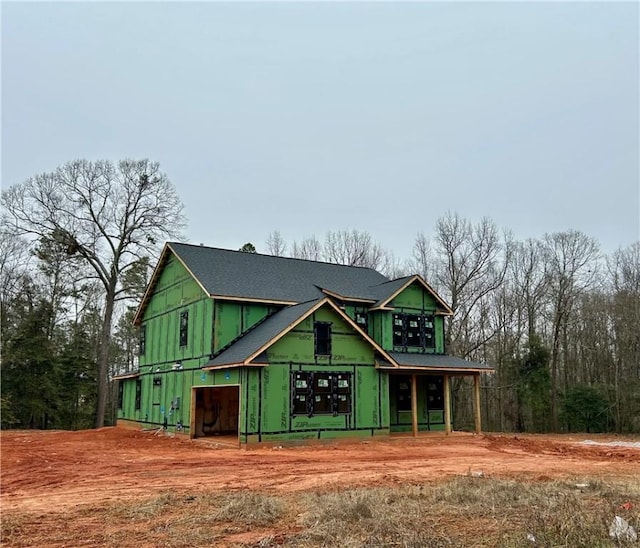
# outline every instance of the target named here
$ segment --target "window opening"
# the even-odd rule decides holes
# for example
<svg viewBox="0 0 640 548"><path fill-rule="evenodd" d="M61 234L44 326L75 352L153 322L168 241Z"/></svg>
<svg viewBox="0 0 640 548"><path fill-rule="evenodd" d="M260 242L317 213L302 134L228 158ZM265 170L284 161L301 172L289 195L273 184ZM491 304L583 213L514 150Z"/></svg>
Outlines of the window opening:
<svg viewBox="0 0 640 548"><path fill-rule="evenodd" d="M310 374L307 372L296 372L292 374L292 402L291 411L292 415L306 415L309 413L308 406L308 400L310 393Z"/></svg>
<svg viewBox="0 0 640 548"><path fill-rule="evenodd" d="M142 380L140 379L136 379L135 400L135 410L140 410L141 406L141 400Z"/></svg>
<svg viewBox="0 0 640 548"><path fill-rule="evenodd" d="M139 355L142 356L145 354L146 348L146 325L142 325L140 328L139 337Z"/></svg>
<svg viewBox="0 0 640 548"><path fill-rule="evenodd" d="M123 380L119 380L121 381L118 381L118 409L122 409L123 407L124 386Z"/></svg>
<svg viewBox="0 0 640 548"><path fill-rule="evenodd" d="M315 355L331 355L331 322L315 322L314 327L315 351Z"/></svg>
<svg viewBox="0 0 640 548"><path fill-rule="evenodd" d="M404 328L403 315L399 314L393 314L393 346L404 346L404 335L403 337Z"/></svg>
<svg viewBox="0 0 640 548"><path fill-rule="evenodd" d="M180 323L179 344L182 348L187 345L188 337L188 311L184 311L180 313Z"/></svg>
<svg viewBox="0 0 640 548"><path fill-rule="evenodd" d="M393 314L393 346L397 347L426 348L435 348L435 342L434 315L404 314Z"/></svg>
<svg viewBox="0 0 640 548"><path fill-rule="evenodd" d="M444 410L444 402L443 379L442 377L429 377L427 383L427 406L428 410Z"/></svg>
<svg viewBox="0 0 640 548"><path fill-rule="evenodd" d="M313 414L329 414L333 413L332 398L332 375L328 373L313 373Z"/></svg>
<svg viewBox="0 0 640 548"><path fill-rule="evenodd" d="M423 318L424 325L423 329L424 345L427 348L435 348L435 340L434 333L435 335L434 324L434 315L424 315Z"/></svg>
<svg viewBox="0 0 640 548"><path fill-rule="evenodd" d="M358 326L364 331L367 332L368 328L368 316L366 312L356 312L355 315L355 321Z"/></svg>
<svg viewBox="0 0 640 548"><path fill-rule="evenodd" d="M351 373L297 372L292 372L292 396L291 415L306 415L308 416L333 414L331 415L346 414L351 413Z"/></svg>
<svg viewBox="0 0 640 548"><path fill-rule="evenodd" d="M417 315L406 315L404 319L404 324L406 335L406 346L413 347L422 347L421 334L421 320L421 316Z"/></svg>
<svg viewBox="0 0 640 548"><path fill-rule="evenodd" d="M397 393L397 411L411 411L411 385L409 380L402 380L398 382Z"/></svg>
<svg viewBox="0 0 640 548"><path fill-rule="evenodd" d="M351 374L337 373L339 374L335 374L336 386L336 412L339 414L349 414L351 411Z"/></svg>

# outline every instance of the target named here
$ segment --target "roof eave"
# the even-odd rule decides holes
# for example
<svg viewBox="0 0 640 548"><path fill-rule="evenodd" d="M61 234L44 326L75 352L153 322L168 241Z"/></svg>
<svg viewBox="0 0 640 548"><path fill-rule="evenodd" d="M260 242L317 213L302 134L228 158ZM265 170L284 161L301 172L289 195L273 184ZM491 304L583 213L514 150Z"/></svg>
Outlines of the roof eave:
<svg viewBox="0 0 640 548"><path fill-rule="evenodd" d="M382 370L390 370L413 371L417 373L422 372L461 374L468 373L495 373L495 369L491 368L460 368L441 366L420 366L416 365L412 366L408 365L398 365L395 367L386 365L376 364L376 368Z"/></svg>
<svg viewBox="0 0 640 548"><path fill-rule="evenodd" d="M159 258L153 271L137 310L133 320L133 325L139 326L143 318L142 317L150 299L156 284L157 278L162 267L166 261L166 257L169 250L168 243L165 243Z"/></svg>
<svg viewBox="0 0 640 548"><path fill-rule="evenodd" d="M425 280L420 276L416 274L408 278L406 282L389 296L383 300L377 302L375 306L370 309L373 310L394 310L394 307L389 307L389 303L399 294L403 291L410 285L416 281L420 282L427 291L433 296L436 301L443 309L436 312L439 315L444 315L448 316L453 315L453 311L449 306Z"/></svg>
<svg viewBox="0 0 640 548"><path fill-rule="evenodd" d="M157 264L153 272L142 299L133 320L133 325L140 325L146 308L155 288L159 276L162 269L165 265L170 251L176 258L202 290L205 295L210 296L209 292L191 270L172 246L170 242L166 242L164 246Z"/></svg>
<svg viewBox="0 0 640 548"><path fill-rule="evenodd" d="M204 371L210 371L215 370L235 368L246 367L264 367L269 365L267 364L249 363L245 360L244 362L233 362L225 364L219 364L207 366L206 364L200 368Z"/></svg>
<svg viewBox="0 0 640 548"><path fill-rule="evenodd" d="M113 376L111 380L123 380L127 379L136 378L140 376L140 372L138 371L136 372L130 372L117 375Z"/></svg>
<svg viewBox="0 0 640 548"><path fill-rule="evenodd" d="M210 297L216 300L225 300L245 302L259 303L264 304L271 304L289 306L299 304L298 302L294 301L290 301L269 299L249 297L237 296L229 295L209 294L209 298Z"/></svg>
<svg viewBox="0 0 640 548"><path fill-rule="evenodd" d="M374 304L376 301L373 299L369 299L357 297L346 296L330 290L325 288L319 287L320 290L325 294L336 299L346 302L354 302L368 304Z"/></svg>

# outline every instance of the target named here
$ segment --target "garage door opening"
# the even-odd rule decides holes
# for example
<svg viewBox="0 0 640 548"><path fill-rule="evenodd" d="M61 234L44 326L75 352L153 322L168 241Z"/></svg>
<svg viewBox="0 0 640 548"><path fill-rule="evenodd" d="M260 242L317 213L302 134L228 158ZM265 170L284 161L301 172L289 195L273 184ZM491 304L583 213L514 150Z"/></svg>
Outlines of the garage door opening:
<svg viewBox="0 0 640 548"><path fill-rule="evenodd" d="M192 437L198 438L209 437L224 438L228 441L238 442L239 396L239 386L225 386L223 387L193 387L192 392L192 402L191 427Z"/></svg>

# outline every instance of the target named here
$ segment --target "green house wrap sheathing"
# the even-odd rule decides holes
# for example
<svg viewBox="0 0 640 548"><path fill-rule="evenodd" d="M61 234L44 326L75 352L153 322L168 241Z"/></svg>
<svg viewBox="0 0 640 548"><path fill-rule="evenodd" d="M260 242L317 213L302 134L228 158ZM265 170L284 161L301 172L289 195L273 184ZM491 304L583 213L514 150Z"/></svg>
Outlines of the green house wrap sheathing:
<svg viewBox="0 0 640 548"><path fill-rule="evenodd" d="M120 376L118 419L145 427L162 428L194 436L231 436L242 444L350 437L368 437L412 430L413 420L407 387L415 377L418 430L444 429L443 374L476 374L490 367L445 356L444 317L452 312L423 280L416 276L390 280L370 269L236 252L183 244L167 244L135 317L142 336L138 370ZM402 345L394 334L394 317L412 318L421 325L433 320L433 341L418 347Z"/></svg>

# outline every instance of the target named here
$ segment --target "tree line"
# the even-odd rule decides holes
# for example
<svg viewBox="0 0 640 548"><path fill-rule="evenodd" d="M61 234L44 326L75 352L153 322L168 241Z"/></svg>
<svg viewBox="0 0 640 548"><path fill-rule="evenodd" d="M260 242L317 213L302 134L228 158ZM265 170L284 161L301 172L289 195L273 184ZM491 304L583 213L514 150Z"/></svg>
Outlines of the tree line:
<svg viewBox="0 0 640 548"><path fill-rule="evenodd" d="M2 216L0 220L0 275L2 282L0 289L2 352L2 426L72 428L100 427L113 422L113 398L111 378L114 373L135 363L137 336L131 322L133 310L147 283L150 264L166 238L178 237L185 224L182 203L173 185L155 161L126 159L119 162L78 160L66 163L52 172L39 174L2 192Z"/></svg>
<svg viewBox="0 0 640 548"><path fill-rule="evenodd" d="M543 432L570 431L640 432L640 241L606 255L596 240L577 230L568 230L519 241L486 217L475 223L451 212L436 220L432 233L416 235L412 256L402 261L375 241L370 234L356 230L327 231L323 239L313 236L287 243L277 230L267 235L266 253L374 268L391 278L419 273L451 306L455 314L447 319L445 337L446 353L493 366L496 374L483 375L483 423L486 430ZM457 378L453 384L454 427L472 428L471 383Z"/></svg>
<svg viewBox="0 0 640 548"><path fill-rule="evenodd" d="M411 257L400 258L363 230L332 230L288 243L276 229L269 234L262 250L247 242L241 250L373 268L392 278L418 273L450 304L455 314L447 319L445 341L447 353L493 366L496 373L482 376L484 430L544 432L551 431L597 431L640 432L640 241L611 253L603 253L597 241L579 231L569 230L520 241L487 218L475 222L450 212L436 220L431 232L416 234ZM110 378L116 373L136 368L138 336L131 320L164 240L180 238L185 224L182 203L174 187L157 163L146 160L96 161L77 160L2 191L3 210L0 225L0 329L2 360L1 427L79 429L114 423L116 396ZM454 379L453 386L454 428L472 427L471 388L464 379Z"/></svg>

